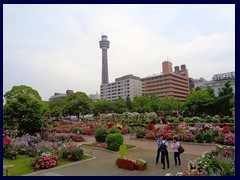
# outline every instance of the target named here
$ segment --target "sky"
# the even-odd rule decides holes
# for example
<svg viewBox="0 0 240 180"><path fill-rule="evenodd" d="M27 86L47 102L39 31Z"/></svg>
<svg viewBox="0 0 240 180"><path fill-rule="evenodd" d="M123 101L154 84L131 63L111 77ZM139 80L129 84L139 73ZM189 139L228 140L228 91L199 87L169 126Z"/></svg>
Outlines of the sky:
<svg viewBox="0 0 240 180"><path fill-rule="evenodd" d="M108 51L108 60L109 82L114 82L116 78L129 74L141 77L162 73L162 62L168 60L172 62L173 67L185 64L189 72L189 76L195 79L203 77L207 80L211 80L213 75L216 74L235 71L235 4L179 4L175 5L169 4L137 5L123 4L119 5L83 4L45 4L37 5L17 4L3 4L3 95L14 86L25 85L37 90L43 100L47 100L56 92L65 93L68 88L76 92L84 92L88 95L91 94L100 93L102 53L99 44L102 34L107 35L111 45Z"/></svg>

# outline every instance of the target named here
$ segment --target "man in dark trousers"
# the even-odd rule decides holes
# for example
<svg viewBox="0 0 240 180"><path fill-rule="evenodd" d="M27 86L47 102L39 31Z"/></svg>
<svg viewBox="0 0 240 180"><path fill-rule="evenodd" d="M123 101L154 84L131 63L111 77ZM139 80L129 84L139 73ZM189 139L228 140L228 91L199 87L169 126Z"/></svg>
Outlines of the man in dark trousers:
<svg viewBox="0 0 240 180"><path fill-rule="evenodd" d="M158 148L157 151L156 164L158 164L160 152L161 152L160 146L161 146L163 138L163 136L164 135L160 134L157 140L157 144Z"/></svg>
<svg viewBox="0 0 240 180"><path fill-rule="evenodd" d="M167 162L167 166L169 169L169 162L168 149L167 151L168 147L168 143L166 137L163 137L163 140L161 146L160 144L161 154L161 161L163 165L163 168L161 169L165 169L165 158Z"/></svg>

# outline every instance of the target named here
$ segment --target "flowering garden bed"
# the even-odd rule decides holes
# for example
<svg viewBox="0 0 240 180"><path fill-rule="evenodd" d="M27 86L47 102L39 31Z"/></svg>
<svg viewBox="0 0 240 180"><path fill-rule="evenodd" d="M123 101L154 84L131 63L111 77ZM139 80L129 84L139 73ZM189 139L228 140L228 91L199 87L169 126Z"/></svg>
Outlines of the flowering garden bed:
<svg viewBox="0 0 240 180"><path fill-rule="evenodd" d="M147 163L146 161L142 159L134 160L126 158L118 158L116 161L116 166L118 166L120 168L128 170L139 170L143 171L147 169Z"/></svg>
<svg viewBox="0 0 240 180"><path fill-rule="evenodd" d="M17 158L13 160L4 157L3 160L3 164L6 165L14 165L14 167L8 170L8 176L20 176L31 173L35 173L34 172L32 165L34 161L34 157L29 157L26 155L17 155ZM56 168L57 167L72 163L73 161L63 159L59 159L61 160L58 160L57 164ZM82 160L90 159L91 157L85 154L84 155ZM5 170L3 173L4 177L6 174ZM35 170L36 171L41 171L41 169L37 170Z"/></svg>

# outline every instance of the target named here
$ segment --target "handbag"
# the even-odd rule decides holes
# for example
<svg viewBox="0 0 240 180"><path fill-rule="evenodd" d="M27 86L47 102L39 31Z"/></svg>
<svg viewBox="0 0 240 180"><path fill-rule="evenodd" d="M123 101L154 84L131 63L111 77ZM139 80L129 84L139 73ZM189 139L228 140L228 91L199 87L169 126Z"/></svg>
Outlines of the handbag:
<svg viewBox="0 0 240 180"><path fill-rule="evenodd" d="M181 153L182 153L186 150L180 145L179 149L178 147L178 152Z"/></svg>

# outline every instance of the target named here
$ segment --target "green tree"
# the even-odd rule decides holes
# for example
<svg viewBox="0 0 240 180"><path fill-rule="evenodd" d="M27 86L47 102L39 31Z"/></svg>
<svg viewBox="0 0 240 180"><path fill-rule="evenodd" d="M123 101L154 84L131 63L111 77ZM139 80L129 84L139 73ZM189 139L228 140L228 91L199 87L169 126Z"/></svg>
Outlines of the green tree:
<svg viewBox="0 0 240 180"><path fill-rule="evenodd" d="M215 99L216 98L214 93L214 89L208 86L207 89L208 92L211 97Z"/></svg>
<svg viewBox="0 0 240 180"><path fill-rule="evenodd" d="M50 110L51 110L55 107L57 106L63 109L66 104L66 97L62 98L64 99L60 99L55 101L48 101L47 103Z"/></svg>
<svg viewBox="0 0 240 180"><path fill-rule="evenodd" d="M229 103L230 107L230 111L234 117L235 115L235 97L234 96L230 99Z"/></svg>
<svg viewBox="0 0 240 180"><path fill-rule="evenodd" d="M230 82L226 82L224 85L224 86L219 93L219 95L216 99L214 103L214 107L218 114L223 116L226 115L231 115L233 111L231 110L233 107L230 100L233 98L234 98L233 88L231 87Z"/></svg>
<svg viewBox="0 0 240 180"><path fill-rule="evenodd" d="M197 91L201 90L201 89L198 85L195 89L195 91Z"/></svg>
<svg viewBox="0 0 240 180"><path fill-rule="evenodd" d="M234 95L233 91L233 87L232 89L230 82L226 82L224 85L224 86L221 90L220 92L219 90L219 96L222 97L226 95L230 95L233 96Z"/></svg>
<svg viewBox="0 0 240 180"><path fill-rule="evenodd" d="M127 111L127 107L126 102L123 98L119 96L117 100L114 101L114 105L115 107L114 108L116 113L123 113Z"/></svg>
<svg viewBox="0 0 240 180"><path fill-rule="evenodd" d="M114 111L115 110L114 106L114 102L109 101L105 100L101 100L96 102L95 101L94 108L94 114L96 115L100 113L101 114Z"/></svg>
<svg viewBox="0 0 240 180"><path fill-rule="evenodd" d="M129 95L128 95L126 99L126 103L128 111L132 112L133 108L133 103L130 98Z"/></svg>
<svg viewBox="0 0 240 180"><path fill-rule="evenodd" d="M170 113L172 111L176 111L180 109L181 107L181 103L180 99L175 98L171 96L167 96L165 97L159 101L159 110L164 111Z"/></svg>
<svg viewBox="0 0 240 180"><path fill-rule="evenodd" d="M184 107L185 105L186 109L192 112L192 115L199 115L206 111L206 106L203 106L203 104L207 104L214 101L214 98L212 98L208 91L209 90L199 90L197 91L191 92L185 100Z"/></svg>
<svg viewBox="0 0 240 180"><path fill-rule="evenodd" d="M57 117L61 114L62 110L62 108L58 106L55 106L55 108L54 106L50 112L52 113L50 113L51 117Z"/></svg>
<svg viewBox="0 0 240 180"><path fill-rule="evenodd" d="M151 94L150 96L151 104L151 108L152 110L150 111L153 111L157 113L159 110L159 97L155 94Z"/></svg>
<svg viewBox="0 0 240 180"><path fill-rule="evenodd" d="M134 97L133 104L134 108L132 109L136 112L143 113L147 112L151 112L151 101L149 97L147 96L136 97L138 96Z"/></svg>
<svg viewBox="0 0 240 180"><path fill-rule="evenodd" d="M32 88L24 85L19 85L21 86L13 86L13 88L9 91L4 94L5 100L6 98L6 103L4 106L4 121L8 122L8 124L13 125L16 121L19 125L19 129L21 133L26 133L33 134L40 131L41 124L42 122L42 118L46 112L46 107L42 101L42 100L38 92Z"/></svg>
<svg viewBox="0 0 240 180"><path fill-rule="evenodd" d="M93 112L93 103L91 99L83 92L75 92L77 93L73 93L65 98L66 104L63 110L63 114L66 115L74 115L79 116L79 112L80 113L83 115L89 114Z"/></svg>

